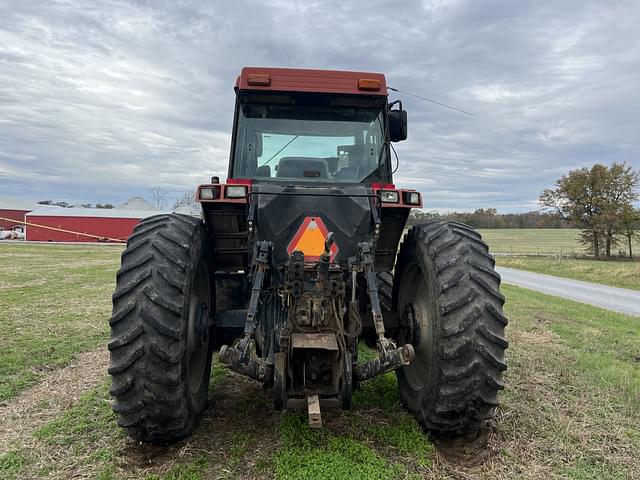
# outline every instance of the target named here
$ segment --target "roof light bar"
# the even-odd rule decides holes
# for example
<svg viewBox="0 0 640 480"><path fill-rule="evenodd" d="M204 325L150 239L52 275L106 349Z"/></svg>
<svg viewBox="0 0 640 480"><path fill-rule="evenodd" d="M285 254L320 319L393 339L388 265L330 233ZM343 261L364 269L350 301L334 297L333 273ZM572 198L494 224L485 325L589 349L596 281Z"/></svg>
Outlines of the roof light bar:
<svg viewBox="0 0 640 480"><path fill-rule="evenodd" d="M366 91L379 91L381 88L380 80L376 79L363 79L358 79L358 89Z"/></svg>
<svg viewBox="0 0 640 480"><path fill-rule="evenodd" d="M248 75L247 81L248 85L255 86L271 86L271 78L269 74L252 73Z"/></svg>

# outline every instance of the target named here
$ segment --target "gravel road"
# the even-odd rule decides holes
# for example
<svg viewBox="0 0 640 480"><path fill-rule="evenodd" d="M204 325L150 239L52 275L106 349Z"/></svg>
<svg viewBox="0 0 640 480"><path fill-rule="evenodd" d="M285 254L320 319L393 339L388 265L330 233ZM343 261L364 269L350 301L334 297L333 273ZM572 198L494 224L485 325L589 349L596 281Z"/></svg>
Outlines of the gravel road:
<svg viewBox="0 0 640 480"><path fill-rule="evenodd" d="M588 282L568 279L503 267L495 267L501 276L504 283L510 284L552 295L569 299L614 311L631 315L640 316L640 291L619 288Z"/></svg>

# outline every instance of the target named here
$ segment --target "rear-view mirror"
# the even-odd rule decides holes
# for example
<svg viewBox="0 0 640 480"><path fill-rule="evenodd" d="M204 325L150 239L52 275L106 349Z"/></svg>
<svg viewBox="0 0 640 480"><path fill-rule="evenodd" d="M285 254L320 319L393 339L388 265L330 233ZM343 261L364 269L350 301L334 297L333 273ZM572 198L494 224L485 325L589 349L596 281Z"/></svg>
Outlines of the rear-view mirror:
<svg viewBox="0 0 640 480"><path fill-rule="evenodd" d="M395 142L406 140L408 131L407 122L407 112L401 109L399 110L391 110L388 112L389 130L390 141Z"/></svg>

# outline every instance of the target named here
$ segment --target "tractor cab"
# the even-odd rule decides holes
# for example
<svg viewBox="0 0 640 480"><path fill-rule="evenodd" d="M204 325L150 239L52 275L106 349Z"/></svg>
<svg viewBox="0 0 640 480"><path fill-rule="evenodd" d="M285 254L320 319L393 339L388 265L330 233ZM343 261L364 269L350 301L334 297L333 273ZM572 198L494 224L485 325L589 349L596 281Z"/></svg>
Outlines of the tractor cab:
<svg viewBox="0 0 640 480"><path fill-rule="evenodd" d="M392 183L389 141L397 141L406 139L406 115L395 109L390 115L384 76L380 74L362 74L347 72L244 68L236 85L236 105L231 156L228 178L244 178L262 181L302 184Z"/></svg>
<svg viewBox="0 0 640 480"><path fill-rule="evenodd" d="M419 192L396 189L393 184L391 142L407 138L407 116L400 102L388 103L385 75L374 73L268 68L244 68L236 82L236 105L227 185L202 185L198 191L198 200L202 203L205 217L229 202L247 202L247 219L255 240L273 241L277 263L281 265L288 263L294 241L301 225L316 226L326 236L331 230L338 252L331 260L346 266L348 259L356 253L357 244L376 238L377 247L375 255L379 271L386 271L392 268L400 235L411 208L422 204ZM247 253L235 259L238 269L251 263L251 249L247 247ZM318 259L319 241L310 251L315 252L307 259ZM227 246L229 242L219 237L215 242ZM223 227L211 223L215 230ZM235 242L235 247L245 243Z"/></svg>

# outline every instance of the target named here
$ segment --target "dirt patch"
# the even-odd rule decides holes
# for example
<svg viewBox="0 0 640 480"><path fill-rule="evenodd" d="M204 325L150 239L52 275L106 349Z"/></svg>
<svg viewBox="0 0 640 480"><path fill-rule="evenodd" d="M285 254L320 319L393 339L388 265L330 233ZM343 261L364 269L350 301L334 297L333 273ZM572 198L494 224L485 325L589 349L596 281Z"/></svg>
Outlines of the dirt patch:
<svg viewBox="0 0 640 480"><path fill-rule="evenodd" d="M559 337L555 334L549 331L520 331L515 333L512 333L511 338L512 342L516 338L520 341L524 342L529 345L548 346L561 343Z"/></svg>
<svg viewBox="0 0 640 480"><path fill-rule="evenodd" d="M140 478L153 473L160 475L170 470L174 465L200 458L206 459L207 466L202 469L203 478L225 478L244 479L271 478L269 471L262 472L256 470L256 463L263 459L270 458L278 445L276 434L278 421L281 413L274 411L267 396L259 384L229 371L222 381L213 386L210 393L211 400L192 436L169 447L145 444L126 438L119 441L115 447L116 454L114 472L118 478Z"/></svg>
<svg viewBox="0 0 640 480"><path fill-rule="evenodd" d="M490 457L495 453L489 446L489 437L491 433L491 429L487 428L468 436L451 438L441 437L443 438L433 437L438 453L442 460L452 466L467 468L476 467L481 465Z"/></svg>
<svg viewBox="0 0 640 480"><path fill-rule="evenodd" d="M32 432L45 423L55 418L76 402L83 393L103 382L107 371L109 356L106 348L100 348L79 354L70 364L61 369L53 371L40 383L23 392L17 397L6 402L0 403L0 451L6 451L8 447L17 442L29 440Z"/></svg>

